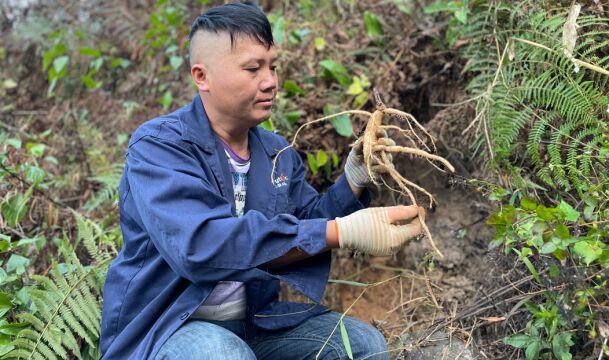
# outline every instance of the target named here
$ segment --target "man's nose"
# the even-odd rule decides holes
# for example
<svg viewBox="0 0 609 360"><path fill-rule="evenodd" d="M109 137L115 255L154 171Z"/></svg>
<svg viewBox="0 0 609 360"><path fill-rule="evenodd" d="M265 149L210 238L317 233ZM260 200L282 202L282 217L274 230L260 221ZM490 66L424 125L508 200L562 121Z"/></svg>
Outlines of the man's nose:
<svg viewBox="0 0 609 360"><path fill-rule="evenodd" d="M274 90L277 88L277 81L278 83L276 72L273 70L269 69L269 70L260 85L262 91L265 92L269 91Z"/></svg>

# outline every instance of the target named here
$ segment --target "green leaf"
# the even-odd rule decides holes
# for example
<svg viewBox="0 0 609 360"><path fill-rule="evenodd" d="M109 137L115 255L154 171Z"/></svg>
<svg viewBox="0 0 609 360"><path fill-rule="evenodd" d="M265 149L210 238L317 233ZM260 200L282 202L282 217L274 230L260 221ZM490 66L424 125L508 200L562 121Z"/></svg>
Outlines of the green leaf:
<svg viewBox="0 0 609 360"><path fill-rule="evenodd" d="M340 85L346 88L350 85L351 81L350 77L345 67L339 63L332 60L327 59L320 61L320 65L331 75L331 77L338 81Z"/></svg>
<svg viewBox="0 0 609 360"><path fill-rule="evenodd" d="M554 234L558 236L559 238L564 239L571 239L572 237L568 228L565 224L558 224L555 229Z"/></svg>
<svg viewBox="0 0 609 360"><path fill-rule="evenodd" d="M79 54L85 56L96 57L100 57L102 56L102 52L99 50L94 48L88 47L81 47L79 50Z"/></svg>
<svg viewBox="0 0 609 360"><path fill-rule="evenodd" d="M318 167L321 167L325 165L328 161L328 156L326 152L322 150L318 150L317 152L316 161Z"/></svg>
<svg viewBox="0 0 609 360"><path fill-rule="evenodd" d="M563 332L554 336L552 340L552 350L557 359L562 360L571 360L572 356L570 353L570 348L574 343L571 338L571 333L567 332Z"/></svg>
<svg viewBox="0 0 609 360"><path fill-rule="evenodd" d="M573 251L578 255L584 258L584 262L588 265L598 258L602 255L603 251L600 247L590 242L586 241L578 241L573 247Z"/></svg>
<svg viewBox="0 0 609 360"><path fill-rule="evenodd" d="M5 139L5 143L15 148L16 149L20 149L22 144L21 140L17 138L10 138L6 140Z"/></svg>
<svg viewBox="0 0 609 360"><path fill-rule="evenodd" d="M327 281L331 283L332 283L349 285L361 287L366 287L371 285L369 284L346 280L335 279L331 279Z"/></svg>
<svg viewBox="0 0 609 360"><path fill-rule="evenodd" d="M24 172L27 181L28 181L34 185L36 185L42 182L46 176L46 172L41 168L37 166L33 165L23 164L22 168Z"/></svg>
<svg viewBox="0 0 609 360"><path fill-rule="evenodd" d="M274 41L276 44L280 44L284 42L285 38L285 28L286 30L285 18L282 16L278 16L273 22L272 32Z"/></svg>
<svg viewBox="0 0 609 360"><path fill-rule="evenodd" d="M0 317L4 317L4 316L12 307L12 303L10 298L6 293L2 292L0 292Z"/></svg>
<svg viewBox="0 0 609 360"><path fill-rule="evenodd" d="M30 189L24 194L16 194L10 197L9 200L2 203L1 210L2 214L6 220L9 227L16 227L23 219L25 215L26 211L27 204L29 200L31 193Z"/></svg>
<svg viewBox="0 0 609 360"><path fill-rule="evenodd" d="M16 246L17 247L22 247L30 245L34 245L38 251L42 250L42 249L46 243L46 238L44 235L40 235L32 238L24 238L20 240L19 241Z"/></svg>
<svg viewBox="0 0 609 360"><path fill-rule="evenodd" d="M167 90L162 96L157 99L157 102L161 105L162 105L164 110L168 110L173 102L173 98L172 94L170 90Z"/></svg>
<svg viewBox="0 0 609 360"><path fill-rule="evenodd" d="M118 67L124 68L128 67L131 63L129 60L122 58L115 58L111 60L110 65L111 68L114 69Z"/></svg>
<svg viewBox="0 0 609 360"><path fill-rule="evenodd" d="M521 259L536 281L540 284L541 284L541 281L539 277L538 273L533 265L527 257L522 257ZM520 253L515 249L513 250L518 253Z"/></svg>
<svg viewBox="0 0 609 360"><path fill-rule="evenodd" d="M6 344L4 343L0 343L0 356L2 356L8 353L14 349L16 347L13 345Z"/></svg>
<svg viewBox="0 0 609 360"><path fill-rule="evenodd" d="M540 250L540 253L543 254L550 254L557 250L557 246L552 242L548 242L544 244L543 245Z"/></svg>
<svg viewBox="0 0 609 360"><path fill-rule="evenodd" d="M333 126L338 133L342 136L346 137L350 137L353 135L353 131L351 122L349 114L344 114L333 118L330 121ZM340 110L337 106L330 104L326 104L323 109L324 115L331 115L340 112Z"/></svg>
<svg viewBox="0 0 609 360"><path fill-rule="evenodd" d="M565 220L572 221L576 221L580 218L580 213L576 210L569 204L567 203L563 200L562 199L560 204L557 208Z"/></svg>
<svg viewBox="0 0 609 360"><path fill-rule="evenodd" d="M537 271L531 262L526 256L526 254L531 252L531 249L527 248L523 248L522 253L516 249L512 249L518 256L520 258L531 274L539 284L541 284L541 280ZM525 251L525 249L527 250L529 251Z"/></svg>
<svg viewBox="0 0 609 360"><path fill-rule="evenodd" d="M369 94L367 91L363 91L363 92L356 96L354 100L353 101L353 107L356 108L361 108L365 103L368 100Z"/></svg>
<svg viewBox="0 0 609 360"><path fill-rule="evenodd" d="M99 70L102 66L104 62L104 59L100 57L90 62L90 69L89 74L91 74L91 75L99 71Z"/></svg>
<svg viewBox="0 0 609 360"><path fill-rule="evenodd" d="M35 157L40 157L44 152L46 148L46 144L34 143L27 143L26 146L27 150Z"/></svg>
<svg viewBox="0 0 609 360"><path fill-rule="evenodd" d="M459 6L453 1L450 1L446 2L437 2L430 5L424 7L423 9L425 14L429 14L441 12L454 12L458 10Z"/></svg>
<svg viewBox="0 0 609 360"><path fill-rule="evenodd" d="M383 30L381 25L376 15L369 11L364 11L364 21L365 29L367 34L370 38L374 38L379 36L383 34Z"/></svg>
<svg viewBox="0 0 609 360"><path fill-rule="evenodd" d="M550 264L549 271L549 275L553 278L557 278L559 275L560 277L560 267L555 264Z"/></svg>
<svg viewBox="0 0 609 360"><path fill-rule="evenodd" d="M100 88L102 84L102 82L94 80L89 74L82 76L81 79L82 83L88 88L86 89L92 90Z"/></svg>
<svg viewBox="0 0 609 360"><path fill-rule="evenodd" d="M314 39L315 47L318 51L322 51L325 47L326 43L324 38L322 37L317 37Z"/></svg>
<svg viewBox="0 0 609 360"><path fill-rule="evenodd" d="M293 45L297 44L301 42L303 38L311 32L311 30L307 28L303 28L305 29L300 29L294 30L290 32L288 38L288 43L292 45Z"/></svg>
<svg viewBox="0 0 609 360"><path fill-rule="evenodd" d="M7 263L7 272L14 272L19 275L20 275L25 272L27 266L29 265L30 261L29 259L20 255L16 254L12 254Z"/></svg>
<svg viewBox="0 0 609 360"><path fill-rule="evenodd" d="M0 285L2 285L6 283L11 281L11 280L5 269L0 267Z"/></svg>
<svg viewBox="0 0 609 360"><path fill-rule="evenodd" d="M534 199L526 197L521 200L520 207L525 210L534 210L537 208L537 204Z"/></svg>
<svg viewBox="0 0 609 360"><path fill-rule="evenodd" d="M527 247L522 247L521 249L521 253L519 255L520 258L523 259L524 259L533 254L531 249Z"/></svg>
<svg viewBox="0 0 609 360"><path fill-rule="evenodd" d="M359 77L358 76L354 76L351 84L347 90L347 94L352 95L357 95L363 92L364 90Z"/></svg>
<svg viewBox="0 0 609 360"><path fill-rule="evenodd" d="M258 125L265 129L269 131L273 131L274 129L272 123L270 119L268 119Z"/></svg>
<svg viewBox="0 0 609 360"><path fill-rule="evenodd" d="M548 208L541 204L540 204L535 210L538 216L542 219L547 221L555 219L554 218L554 213L556 213L556 210L552 208Z"/></svg>
<svg viewBox="0 0 609 360"><path fill-rule="evenodd" d="M180 56L171 56L170 59L170 63L171 67L175 70L178 70L182 65L184 61L184 59Z"/></svg>
<svg viewBox="0 0 609 360"><path fill-rule="evenodd" d="M517 348L524 348L531 342L531 338L529 335L523 334L518 334L516 335L508 336L503 339L503 342L508 345Z"/></svg>
<svg viewBox="0 0 609 360"><path fill-rule="evenodd" d="M342 319L340 319L340 330L343 343L349 359L353 360L353 356L351 347L347 331Z"/></svg>
<svg viewBox="0 0 609 360"><path fill-rule="evenodd" d="M458 21L462 23L462 24L466 24L467 22L467 20L468 10L466 6L463 6L454 12L454 14Z"/></svg>
<svg viewBox="0 0 609 360"><path fill-rule="evenodd" d="M525 351L525 356L527 360L534 360L538 358L540 349L541 347L541 341L537 338L535 338L527 347Z"/></svg>
<svg viewBox="0 0 609 360"><path fill-rule="evenodd" d="M539 249L543 246L544 246L544 241L542 236L540 235L536 235L532 237L530 241L531 245L532 245Z"/></svg>
<svg viewBox="0 0 609 360"><path fill-rule="evenodd" d="M4 322L0 324L0 333L13 336L18 334L20 330L28 326L28 324L26 323L8 323Z"/></svg>
<svg viewBox="0 0 609 360"><path fill-rule="evenodd" d="M309 166L314 176L316 176L318 172L318 168L317 163L315 156L311 153L307 153L307 158Z"/></svg>
<svg viewBox="0 0 609 360"><path fill-rule="evenodd" d="M58 74L62 72L66 67L69 61L69 57L67 56L61 56L53 60L53 68Z"/></svg>
<svg viewBox="0 0 609 360"><path fill-rule="evenodd" d="M291 80L285 80L283 86L283 87L289 96L292 95L304 95L304 91L295 82Z"/></svg>
<svg viewBox="0 0 609 360"><path fill-rule="evenodd" d="M68 49L66 45L62 44L56 44L52 49L48 51L43 54L43 70L46 71L52 63L54 59L68 51Z"/></svg>
<svg viewBox="0 0 609 360"><path fill-rule="evenodd" d="M12 244L10 236L2 234L0 234L0 252L4 252L12 248Z"/></svg>
<svg viewBox="0 0 609 360"><path fill-rule="evenodd" d="M285 114L285 117L290 126L294 126L299 119L304 115L305 115L305 112L298 110L300 111L292 111Z"/></svg>
<svg viewBox="0 0 609 360"><path fill-rule="evenodd" d="M332 165L334 168L338 168L340 161L340 160L338 156L335 152L332 152L331 159L332 157Z"/></svg>

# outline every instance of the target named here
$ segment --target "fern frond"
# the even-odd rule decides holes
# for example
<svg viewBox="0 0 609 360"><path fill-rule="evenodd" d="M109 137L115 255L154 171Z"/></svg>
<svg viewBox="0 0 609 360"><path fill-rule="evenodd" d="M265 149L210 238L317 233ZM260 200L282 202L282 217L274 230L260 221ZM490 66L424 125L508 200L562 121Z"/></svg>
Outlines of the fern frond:
<svg viewBox="0 0 609 360"><path fill-rule="evenodd" d="M548 130L548 125L556 121L559 115L554 112L543 112L536 116L537 120L534 124L529 132L529 135L527 143L527 154L530 158L533 165L537 166L542 163L540 149L543 147L542 142L546 137Z"/></svg>
<svg viewBox="0 0 609 360"><path fill-rule="evenodd" d="M96 348L99 339L101 315L100 296L107 268L115 253L112 247L98 247L92 265L83 266L69 242L65 241L59 249L68 266L60 267L56 263L52 266L49 276L35 275L30 276L38 285L29 291L34 311L16 314L17 318L30 326L21 331L11 343L15 347L4 358L49 359L66 359L71 357L82 358L81 348L85 343L91 348ZM96 244L112 243L115 239L106 239L106 233L99 227L94 227L91 221L81 217L77 222L82 241L92 254Z"/></svg>
<svg viewBox="0 0 609 360"><path fill-rule="evenodd" d="M87 203L84 207L87 211L92 211L105 202L113 202L117 199L119 182L122 176L123 168L122 164L115 163L105 172L90 178L90 180L101 185L101 187Z"/></svg>

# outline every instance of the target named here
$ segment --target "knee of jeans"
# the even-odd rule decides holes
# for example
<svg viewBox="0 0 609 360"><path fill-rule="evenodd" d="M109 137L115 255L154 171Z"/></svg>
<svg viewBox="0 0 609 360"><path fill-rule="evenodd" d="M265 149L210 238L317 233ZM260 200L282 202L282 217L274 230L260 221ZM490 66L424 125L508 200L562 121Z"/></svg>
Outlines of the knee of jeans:
<svg viewBox="0 0 609 360"><path fill-rule="evenodd" d="M257 360L253 352L246 343L237 339L227 339L224 343L215 345L214 349L206 349L205 359L239 360Z"/></svg>
<svg viewBox="0 0 609 360"><path fill-rule="evenodd" d="M206 360L210 359L227 360L255 360L256 358L252 350L242 341L238 339L226 338L219 342L208 338L197 341L193 341L188 344L183 344L179 347L167 348L162 349L157 356L155 360L176 360L181 359Z"/></svg>
<svg viewBox="0 0 609 360"><path fill-rule="evenodd" d="M200 322L188 324L176 332L161 349L155 359L160 360L189 359L204 360L202 359L242 360L255 359L255 355L246 343L234 334L218 326Z"/></svg>
<svg viewBox="0 0 609 360"><path fill-rule="evenodd" d="M347 328L348 331L354 358L364 358L372 360L380 360L389 359L387 343L386 339L377 329L370 325L361 322L356 328L351 331Z"/></svg>

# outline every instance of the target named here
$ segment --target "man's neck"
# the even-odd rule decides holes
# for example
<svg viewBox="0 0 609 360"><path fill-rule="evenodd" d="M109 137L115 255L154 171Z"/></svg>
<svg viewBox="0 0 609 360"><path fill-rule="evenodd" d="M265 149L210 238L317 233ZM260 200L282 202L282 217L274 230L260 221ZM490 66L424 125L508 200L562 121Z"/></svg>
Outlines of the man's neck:
<svg viewBox="0 0 609 360"><path fill-rule="evenodd" d="M215 114L213 109L206 109L210 124L213 130L222 140L227 145L242 158L248 158L249 156L248 137L249 129L239 128L233 125L231 125L237 122L223 119L220 114Z"/></svg>

